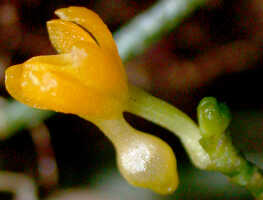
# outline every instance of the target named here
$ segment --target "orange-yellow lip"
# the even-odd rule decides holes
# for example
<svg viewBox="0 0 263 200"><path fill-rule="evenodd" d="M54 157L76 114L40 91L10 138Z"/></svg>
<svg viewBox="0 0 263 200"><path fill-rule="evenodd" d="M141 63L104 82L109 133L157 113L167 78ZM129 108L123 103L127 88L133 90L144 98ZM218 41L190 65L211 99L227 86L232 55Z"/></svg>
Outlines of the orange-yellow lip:
<svg viewBox="0 0 263 200"><path fill-rule="evenodd" d="M20 65L16 65L11 67L6 70L6 78L5 83L8 91L15 99L35 108L52 110L61 112L77 114L78 115L89 115L93 117L107 118L117 112L121 112L122 102L119 102L115 97L108 93L104 93L103 91L86 85L75 77L70 75L70 73L64 71L47 63L38 63L31 61Z"/></svg>

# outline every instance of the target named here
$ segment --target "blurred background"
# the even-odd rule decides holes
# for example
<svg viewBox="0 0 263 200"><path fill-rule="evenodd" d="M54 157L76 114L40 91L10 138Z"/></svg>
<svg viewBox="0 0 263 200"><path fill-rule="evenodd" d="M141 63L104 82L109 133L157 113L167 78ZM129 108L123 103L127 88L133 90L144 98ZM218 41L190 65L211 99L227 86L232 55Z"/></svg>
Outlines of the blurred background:
<svg viewBox="0 0 263 200"><path fill-rule="evenodd" d="M242 151L249 160L263 167L263 107L261 94L262 90L263 60L263 0L209 0L200 8L184 19L180 25L160 40L154 43L145 53L134 58L125 63L129 81L147 90L154 95L171 103L196 119L196 108L200 100L206 96L213 96L224 102L231 108L233 115L231 130L234 144ZM127 184L117 171L113 146L105 136L92 124L72 115L56 114L45 120L38 126L19 131L11 137L0 141L0 170L21 173L33 178L38 188L40 199L64 200L69 199L80 200L84 199L97 200L125 200L141 199L145 200L194 199L253 199L247 191L230 183L223 175L213 172L200 171L192 166L179 140L171 133L147 121L127 113L125 117L137 129L157 135L170 144L177 156L180 180L180 187L173 195L167 196L157 195L147 190L135 188ZM56 54L49 41L45 25L46 21L56 17L53 10L71 5L84 6L97 12L113 32L119 31L120 27L137 15L150 8L157 0L14 0L0 0L0 113L11 99L5 89L4 82L4 70L11 65L21 63L33 56L52 54ZM7 200L14 198L10 192L2 192L0 183L0 199ZM5 114L0 114L0 133L4 122Z"/></svg>

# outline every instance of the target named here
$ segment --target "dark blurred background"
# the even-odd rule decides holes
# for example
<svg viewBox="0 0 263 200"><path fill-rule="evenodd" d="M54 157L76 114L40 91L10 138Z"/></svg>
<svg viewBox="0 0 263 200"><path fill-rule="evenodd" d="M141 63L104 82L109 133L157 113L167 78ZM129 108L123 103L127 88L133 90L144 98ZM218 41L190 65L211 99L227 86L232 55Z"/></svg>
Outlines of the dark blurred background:
<svg viewBox="0 0 263 200"><path fill-rule="evenodd" d="M262 51L263 37L263 0L210 0L201 8L188 17L175 29L141 55L125 63L129 79L133 83L144 88L153 94L175 105L195 119L198 102L205 96L214 96L219 100L227 103L233 112L233 120L231 126L233 141L249 160L263 166L262 148L263 142L263 133L262 80L263 71L262 67L263 55ZM34 178L40 190L39 194L41 198L58 199L132 199L156 200L170 199L253 199L245 190L228 182L224 176L217 173L197 170L191 164L179 140L171 133L149 122L129 114L125 114L126 119L138 129L157 135L170 144L174 150L178 159L179 174L181 183L174 195L166 196L156 195L147 190L133 188L126 183L117 171L115 162L114 149L106 137L92 124L72 115L56 114L35 128L21 131L7 140L0 141L0 169L16 172L20 172ZM84 6L97 12L108 26L112 32L118 31L121 26L154 4L155 0L39 0L0 0L0 110L5 104L9 96L4 87L4 71L8 66L23 62L29 58L37 55L56 54L49 41L45 25L46 21L55 18L54 10L71 5ZM11 195L7 193L0 193L0 199L11 199ZM62 191L56 195L50 196L58 191ZM77 189L68 191L73 188Z"/></svg>

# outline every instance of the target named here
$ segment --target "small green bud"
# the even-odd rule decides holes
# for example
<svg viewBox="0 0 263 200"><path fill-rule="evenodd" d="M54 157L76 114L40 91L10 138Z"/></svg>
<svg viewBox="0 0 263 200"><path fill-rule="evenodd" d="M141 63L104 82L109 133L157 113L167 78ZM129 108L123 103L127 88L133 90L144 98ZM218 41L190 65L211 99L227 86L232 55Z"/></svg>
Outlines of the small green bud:
<svg viewBox="0 0 263 200"><path fill-rule="evenodd" d="M213 135L217 135L221 134L225 131L229 124L231 120L231 114L228 107L224 103L220 103L213 97L204 97L200 102L197 109L198 120L202 136L208 137Z"/></svg>

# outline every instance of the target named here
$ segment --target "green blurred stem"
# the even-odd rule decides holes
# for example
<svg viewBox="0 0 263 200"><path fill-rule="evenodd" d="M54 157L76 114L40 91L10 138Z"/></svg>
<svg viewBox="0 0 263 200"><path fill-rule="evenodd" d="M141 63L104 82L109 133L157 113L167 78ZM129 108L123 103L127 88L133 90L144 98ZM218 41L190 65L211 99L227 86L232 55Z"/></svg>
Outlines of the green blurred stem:
<svg viewBox="0 0 263 200"><path fill-rule="evenodd" d="M39 124L49 117L54 114L54 112L48 111L44 111L28 107L18 102L14 102L10 103L6 103L8 104L0 109L0 140L5 139L10 137L20 130L24 128L28 128L37 126Z"/></svg>
<svg viewBox="0 0 263 200"><path fill-rule="evenodd" d="M146 49L159 40L166 34L172 30L176 27L182 22L184 18L190 15L197 9L204 4L208 0L161 0L151 7L151 8L132 19L131 21L121 28L122 29L113 36L115 36L120 55L122 59L126 61L134 56L142 54Z"/></svg>

